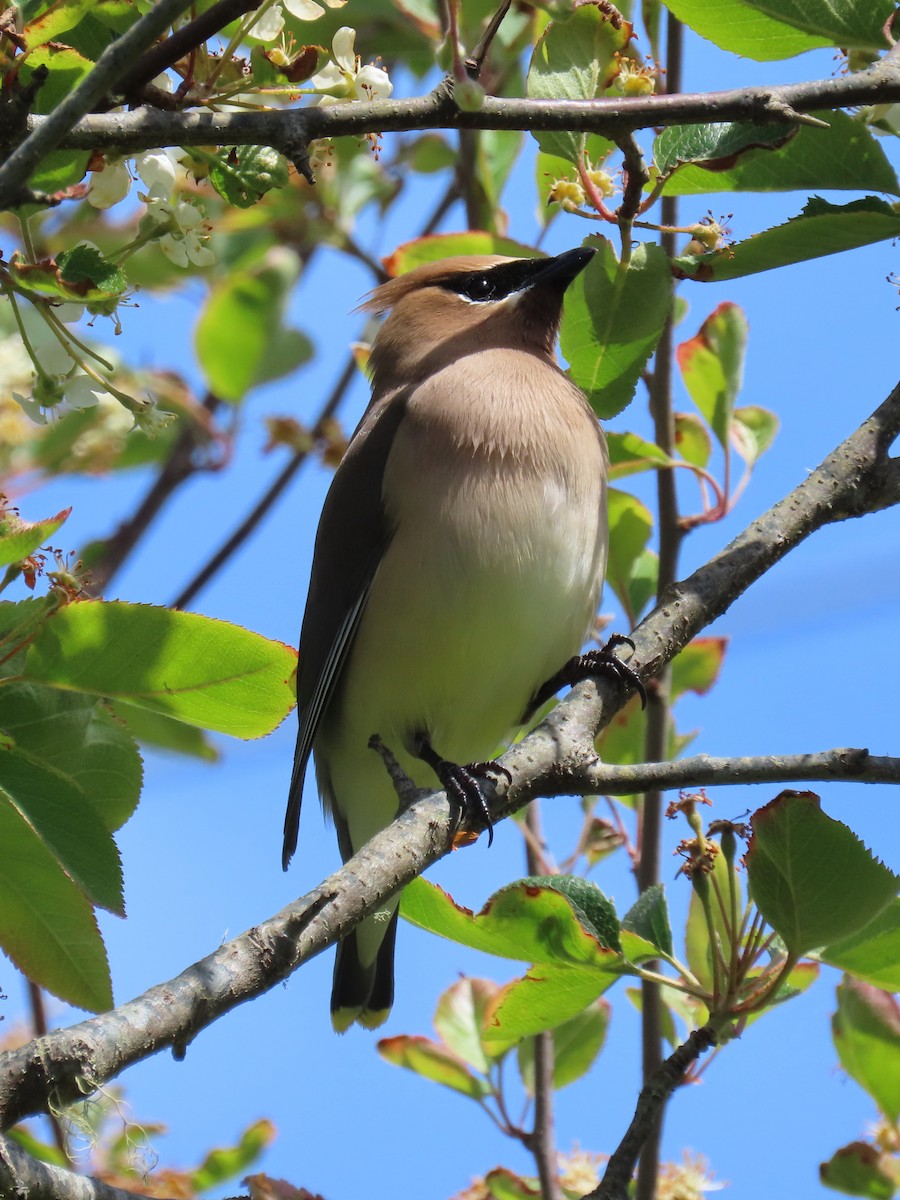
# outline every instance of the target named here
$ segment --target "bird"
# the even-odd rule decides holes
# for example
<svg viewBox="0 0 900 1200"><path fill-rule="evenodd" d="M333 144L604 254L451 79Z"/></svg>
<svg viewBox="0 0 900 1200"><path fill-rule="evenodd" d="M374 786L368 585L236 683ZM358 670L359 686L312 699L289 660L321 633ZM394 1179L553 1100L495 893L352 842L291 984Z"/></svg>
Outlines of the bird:
<svg viewBox="0 0 900 1200"><path fill-rule="evenodd" d="M580 246L553 257L462 256L425 263L376 287L360 307L386 316L375 338L369 360L372 397L328 489L316 536L309 590L301 629L297 687L299 730L284 829L283 866L286 871L297 845L300 809L308 758L313 756L320 798L333 819L343 862L397 816L399 799L384 764L369 746L374 734L384 742L408 777L419 787L441 785L491 830L482 787L491 757L541 703L565 684L606 669L631 677L630 669L607 648L579 655L595 620L608 553L606 438L582 391L558 365L555 350L565 292L595 253ZM377 1029L391 1010L398 896L338 942L331 1001L332 1025L340 1033L355 1023Z"/></svg>

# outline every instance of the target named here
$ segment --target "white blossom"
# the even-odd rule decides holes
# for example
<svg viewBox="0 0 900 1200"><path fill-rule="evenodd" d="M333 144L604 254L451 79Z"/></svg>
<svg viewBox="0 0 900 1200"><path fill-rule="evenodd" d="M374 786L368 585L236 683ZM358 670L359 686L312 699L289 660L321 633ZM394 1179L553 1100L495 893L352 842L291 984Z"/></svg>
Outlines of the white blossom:
<svg viewBox="0 0 900 1200"><path fill-rule="evenodd" d="M77 373L65 381L63 388L63 395L69 406L74 409L83 409L96 406L101 398L111 396L105 387L85 373Z"/></svg>
<svg viewBox="0 0 900 1200"><path fill-rule="evenodd" d="M319 99L325 103L330 98L348 98L360 100L380 98L388 98L392 92L392 85L386 71L372 64L362 66L360 57L354 53L356 31L349 27L341 27L334 35L332 46L333 61L310 79L310 85L318 91L327 94Z"/></svg>
<svg viewBox="0 0 900 1200"><path fill-rule="evenodd" d="M314 20L324 15L325 9L314 0L283 0L284 6L291 15L300 20L309 21ZM335 7L340 5L329 3L329 7Z"/></svg>
<svg viewBox="0 0 900 1200"><path fill-rule="evenodd" d="M187 201L172 202L158 197L148 196L144 198L149 212L146 219L158 228L160 249L167 258L178 266L185 267L189 265L206 266L215 261L215 256L206 244L209 229L200 210Z"/></svg>
<svg viewBox="0 0 900 1200"><path fill-rule="evenodd" d="M91 171L91 186L87 196L88 202L97 209L108 209L127 196L132 182L125 159L115 159L104 163L103 169Z"/></svg>
<svg viewBox="0 0 900 1200"><path fill-rule="evenodd" d="M281 5L274 4L263 12L250 27L248 31L249 35L262 41L273 41L282 31L285 21Z"/></svg>
<svg viewBox="0 0 900 1200"><path fill-rule="evenodd" d="M176 171L175 161L163 150L137 154L134 159L136 170L150 197L169 198L175 185Z"/></svg>

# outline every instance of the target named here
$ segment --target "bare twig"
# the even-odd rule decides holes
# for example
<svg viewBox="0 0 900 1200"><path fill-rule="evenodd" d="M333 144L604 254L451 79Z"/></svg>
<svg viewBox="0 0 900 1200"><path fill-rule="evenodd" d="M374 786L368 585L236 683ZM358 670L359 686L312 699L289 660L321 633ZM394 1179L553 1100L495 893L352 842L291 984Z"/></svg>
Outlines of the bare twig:
<svg viewBox="0 0 900 1200"><path fill-rule="evenodd" d="M716 1033L709 1024L696 1030L665 1060L645 1083L639 1096L634 1117L624 1137L609 1161L600 1185L588 1195L587 1200L627 1200L632 1176L637 1159L656 1125L670 1095L683 1081L688 1070L704 1052L716 1044Z"/></svg>
<svg viewBox="0 0 900 1200"><path fill-rule="evenodd" d="M256 529L277 501L309 456L310 451L305 448L295 452L263 494L231 534L171 603L171 608L184 609L200 591ZM321 437L327 420L333 416L357 370L354 358L350 354L336 383L318 415L311 431L311 437L313 444Z"/></svg>
<svg viewBox="0 0 900 1200"><path fill-rule="evenodd" d="M193 49L199 47L233 20L258 7L262 0L218 0L211 7L174 32L167 38L150 49L121 76L116 86L116 92L128 98L139 92L159 74L176 63Z"/></svg>
<svg viewBox="0 0 900 1200"><path fill-rule="evenodd" d="M523 1140L535 1159L541 1190L541 1200L561 1200L558 1159L555 1138L554 1103L554 1035L551 1029L536 1035L533 1039L534 1061L534 1129ZM540 818L539 801L535 800L529 806L525 817L526 839L526 865L529 876L547 874L549 866L545 857L542 824Z"/></svg>
<svg viewBox="0 0 900 1200"><path fill-rule="evenodd" d="M673 402L674 320L670 311L656 352L650 388L650 408L656 444L670 457L675 457L675 432ZM657 602L677 578L679 554L683 533L679 515L675 471L656 472L659 555L657 590ZM640 893L659 883L662 834L662 793L657 787L644 790L640 807L639 852L636 873ZM659 1071L662 1060L662 1004L659 985L648 978L641 981L641 1028L642 1078L645 1084ZM658 687L650 693L643 755L647 761L660 761L668 758L672 717L670 699L671 667L667 665L658 678ZM652 1200L656 1193L662 1131L663 1107L643 1144L636 1188L636 1200ZM673 90L680 89L682 72L682 26L670 11L667 16L666 61L666 87ZM662 203L662 223L665 228L660 237L662 249L671 260L675 252L675 237L669 230L677 223L677 198L664 196Z"/></svg>

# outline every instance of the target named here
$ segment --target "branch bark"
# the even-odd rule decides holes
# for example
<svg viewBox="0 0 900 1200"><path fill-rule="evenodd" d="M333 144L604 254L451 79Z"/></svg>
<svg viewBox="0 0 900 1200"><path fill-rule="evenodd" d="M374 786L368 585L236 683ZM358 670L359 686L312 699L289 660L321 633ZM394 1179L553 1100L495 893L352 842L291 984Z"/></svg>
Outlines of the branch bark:
<svg viewBox="0 0 900 1200"><path fill-rule="evenodd" d="M449 90L441 86L427 96L409 99L338 103L326 106L247 113L167 112L151 109L84 116L58 145L70 149L116 150L131 153L156 146L270 144L295 160L312 140L326 138L431 129L479 129L588 131L619 141L637 129L728 121L787 125L812 111L900 101L900 44L872 67L843 77L772 87L766 86L695 94L689 93L579 101L486 97L482 110L464 113L457 107ZM51 118L30 116L27 122L35 137ZM10 194L0 188L0 205L10 202ZM12 158L0 172L4 184Z"/></svg>
<svg viewBox="0 0 900 1200"><path fill-rule="evenodd" d="M456 830L445 795L436 791L414 803L342 868L305 896L178 975L111 1011L49 1034L0 1057L0 1125L4 1128L26 1117L77 1100L133 1064L168 1046L182 1056L193 1037L218 1017L276 985L306 961L351 931L365 917L450 850ZM823 525L882 506L896 472L887 450L900 431L900 384L875 413L784 499L754 522L723 551L668 593L659 607L643 621L634 634L642 675L650 679L707 624L790 550ZM538 795L560 794L596 765L592 739L623 702L616 681L604 679L579 686L543 723L500 760L514 778L508 792L490 805L495 820L512 813Z"/></svg>

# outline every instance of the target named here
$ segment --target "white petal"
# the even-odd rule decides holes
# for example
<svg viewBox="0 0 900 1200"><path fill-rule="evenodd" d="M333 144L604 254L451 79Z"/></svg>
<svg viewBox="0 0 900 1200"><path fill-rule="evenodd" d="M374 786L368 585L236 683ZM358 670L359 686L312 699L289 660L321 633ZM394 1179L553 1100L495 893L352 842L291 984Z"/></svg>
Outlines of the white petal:
<svg viewBox="0 0 900 1200"><path fill-rule="evenodd" d="M345 92L347 88L347 83L343 71L333 63L329 63L320 71L310 78L308 85L318 91L326 92L338 89Z"/></svg>
<svg viewBox="0 0 900 1200"><path fill-rule="evenodd" d="M352 27L342 27L335 33L332 44L333 56L338 65L345 71L355 74L356 64L356 59L354 47L356 32Z"/></svg>
<svg viewBox="0 0 900 1200"><path fill-rule="evenodd" d="M98 402L100 397L109 395L106 389L86 374L77 374L65 383L64 396L70 407L77 409L82 409L95 406Z"/></svg>
<svg viewBox="0 0 900 1200"><path fill-rule="evenodd" d="M124 159L111 162L107 162L103 170L91 172L91 188L87 198L92 206L99 209L107 209L128 195L132 181Z"/></svg>
<svg viewBox="0 0 900 1200"><path fill-rule="evenodd" d="M197 266L208 266L215 262L215 254L208 246L204 244L195 236L190 236L185 239L185 247L188 258L191 263Z"/></svg>
<svg viewBox="0 0 900 1200"><path fill-rule="evenodd" d="M181 267L187 267L189 263L188 253L185 244L184 239L175 239L170 234L160 239L160 247L163 253L171 262Z"/></svg>
<svg viewBox="0 0 900 1200"><path fill-rule="evenodd" d="M314 20L324 15L325 9L313 0L284 0L284 6L296 19L309 21Z"/></svg>
<svg viewBox="0 0 900 1200"><path fill-rule="evenodd" d="M139 176L151 195L165 197L170 195L174 186L176 175L175 165L171 158L163 151L141 153L135 156L135 166Z"/></svg>
<svg viewBox="0 0 900 1200"><path fill-rule="evenodd" d="M84 313L84 305L72 302L56 305L53 310L54 314L62 323L67 324L75 323L80 320Z"/></svg>
<svg viewBox="0 0 900 1200"><path fill-rule="evenodd" d="M248 31L251 36L263 41L272 41L279 35L284 26L284 16L280 5L274 5L263 13L253 24Z"/></svg>
<svg viewBox="0 0 900 1200"><path fill-rule="evenodd" d="M358 99L365 99L378 98L385 99L391 96L392 90L392 84L386 71L371 64L361 68L356 77L355 84Z"/></svg>

